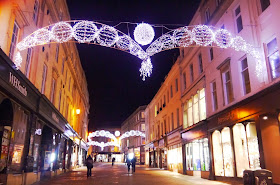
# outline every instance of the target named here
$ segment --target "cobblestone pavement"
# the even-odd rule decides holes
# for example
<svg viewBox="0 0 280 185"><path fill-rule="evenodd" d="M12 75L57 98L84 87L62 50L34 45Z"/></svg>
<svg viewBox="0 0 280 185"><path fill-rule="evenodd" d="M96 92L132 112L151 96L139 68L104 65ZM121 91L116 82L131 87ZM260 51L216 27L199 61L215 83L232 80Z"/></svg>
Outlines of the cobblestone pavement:
<svg viewBox="0 0 280 185"><path fill-rule="evenodd" d="M162 170L137 166L136 169L136 173L128 173L126 166L122 163L117 163L113 166L109 163L95 163L92 172L92 177L87 178L86 173L86 168L84 167L76 169L70 172L65 173L51 179L52 180L47 180L36 183L33 185L97 185L145 185L171 185L173 184L180 185L226 185L228 184L216 181L211 181L203 179L196 177L184 175L172 172L166 170Z"/></svg>

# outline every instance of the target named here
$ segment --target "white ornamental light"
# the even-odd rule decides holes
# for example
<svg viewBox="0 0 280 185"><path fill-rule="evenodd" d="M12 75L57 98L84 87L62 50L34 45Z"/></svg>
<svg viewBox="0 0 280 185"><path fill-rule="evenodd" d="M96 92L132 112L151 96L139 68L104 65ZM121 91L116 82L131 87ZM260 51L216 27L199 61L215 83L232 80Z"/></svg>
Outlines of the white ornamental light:
<svg viewBox="0 0 280 185"><path fill-rule="evenodd" d="M142 23L137 25L134 31L134 38L139 44L144 45L150 44L153 41L155 34L154 30L152 26L146 23Z"/></svg>
<svg viewBox="0 0 280 185"><path fill-rule="evenodd" d="M53 40L60 43L69 41L72 38L73 34L73 30L70 24L65 22L60 22L56 23L52 28L51 31L51 35Z"/></svg>
<svg viewBox="0 0 280 185"><path fill-rule="evenodd" d="M197 45L203 46L207 46L211 44L213 41L213 33L212 31L208 26L204 25L197 25L199 26L195 26L192 31L194 37L194 41L195 41Z"/></svg>
<svg viewBox="0 0 280 185"><path fill-rule="evenodd" d="M78 22L78 23L74 25L73 30L73 35L76 40L81 43L85 43L93 41L97 35L98 29L96 25L91 21L81 21L83 22Z"/></svg>

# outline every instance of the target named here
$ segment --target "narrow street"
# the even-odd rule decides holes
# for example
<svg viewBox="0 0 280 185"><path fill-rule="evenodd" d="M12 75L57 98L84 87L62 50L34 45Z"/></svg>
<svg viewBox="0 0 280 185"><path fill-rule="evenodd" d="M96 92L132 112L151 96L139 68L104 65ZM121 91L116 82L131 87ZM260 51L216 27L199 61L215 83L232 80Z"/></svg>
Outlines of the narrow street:
<svg viewBox="0 0 280 185"><path fill-rule="evenodd" d="M110 163L95 163L92 172L92 177L87 178L86 173L86 168L84 167L76 169L73 171L63 174L52 179L36 183L33 185L81 185L99 185L104 184L109 185L113 184L128 185L154 185L158 184L163 185L168 185L172 184L181 185L194 185L198 184L205 185L224 185L228 184L216 181L211 181L195 177L180 174L164 170L155 169L136 166L136 173L133 174L129 173L128 175L126 166L122 163L117 163L112 167Z"/></svg>

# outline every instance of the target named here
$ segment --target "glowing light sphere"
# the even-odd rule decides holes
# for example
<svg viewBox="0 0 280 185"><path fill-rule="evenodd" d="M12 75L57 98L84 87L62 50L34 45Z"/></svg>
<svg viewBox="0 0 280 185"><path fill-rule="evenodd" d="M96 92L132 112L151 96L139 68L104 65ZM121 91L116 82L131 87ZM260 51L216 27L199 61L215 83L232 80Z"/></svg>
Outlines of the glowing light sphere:
<svg viewBox="0 0 280 185"><path fill-rule="evenodd" d="M193 28L192 32L194 36L194 41L195 41L197 45L203 46L207 46L213 42L213 33L212 31L208 26L204 25L198 25Z"/></svg>
<svg viewBox="0 0 280 185"><path fill-rule="evenodd" d="M232 38L231 33L224 29L218 29L220 30L216 31L215 36L215 41L217 45L221 48L227 48L231 46L232 42Z"/></svg>
<svg viewBox="0 0 280 185"><path fill-rule="evenodd" d="M163 50L167 49L171 49L175 47L175 42L174 37L168 34L166 34L164 35L159 38L159 40L162 44L162 48Z"/></svg>
<svg viewBox="0 0 280 185"><path fill-rule="evenodd" d="M120 131L115 131L115 136L118 137L120 136Z"/></svg>
<svg viewBox="0 0 280 185"><path fill-rule="evenodd" d="M84 43L93 41L97 35L98 29L96 25L91 21L83 21L74 25L73 30L73 35L76 40L81 43Z"/></svg>
<svg viewBox="0 0 280 185"><path fill-rule="evenodd" d="M154 38L155 35L154 30L152 26L146 23L142 23L137 25L134 31L134 38L136 41L137 42L142 45L146 45L151 43Z"/></svg>
<svg viewBox="0 0 280 185"><path fill-rule="evenodd" d="M192 32L188 30L189 29L184 27L182 28L177 29L173 32L173 36L177 45L180 47L186 47L190 46L193 42L193 36Z"/></svg>
<svg viewBox="0 0 280 185"><path fill-rule="evenodd" d="M50 32L49 30L45 28L42 28L38 30L34 33L35 41L36 39L36 44L41 45L45 44L50 42L51 38L50 37Z"/></svg>
<svg viewBox="0 0 280 185"><path fill-rule="evenodd" d="M60 23L56 23L52 28L51 31L51 35L53 40L60 43L69 41L72 37L73 35L73 31L71 25L65 22L58 22Z"/></svg>
<svg viewBox="0 0 280 185"><path fill-rule="evenodd" d="M118 41L116 43L117 47L122 50L129 50L130 46L130 41L131 43L130 39L131 40L128 36L122 36L120 37L119 37Z"/></svg>
<svg viewBox="0 0 280 185"><path fill-rule="evenodd" d="M246 44L246 42L242 37L238 36L234 37L236 38L233 38L231 47L232 47L237 51L244 51L244 48Z"/></svg>
<svg viewBox="0 0 280 185"><path fill-rule="evenodd" d="M150 77L150 76L152 73L153 66L151 62L150 58L148 58L141 63L141 68L139 69L140 73L140 76L142 76L142 79L144 82L146 77Z"/></svg>
<svg viewBox="0 0 280 185"><path fill-rule="evenodd" d="M104 25L106 26L104 26L99 30L99 34L97 36L97 41L100 45L108 47L110 47L115 44L115 43L118 39L118 33L116 29L110 26Z"/></svg>

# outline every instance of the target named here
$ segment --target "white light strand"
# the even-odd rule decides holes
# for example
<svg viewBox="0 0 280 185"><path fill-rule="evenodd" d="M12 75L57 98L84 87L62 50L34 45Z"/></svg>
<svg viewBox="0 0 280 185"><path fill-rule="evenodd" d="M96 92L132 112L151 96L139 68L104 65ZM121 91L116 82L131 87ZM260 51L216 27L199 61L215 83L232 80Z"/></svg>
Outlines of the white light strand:
<svg viewBox="0 0 280 185"><path fill-rule="evenodd" d="M60 23L56 23L52 28L51 31L52 39L57 42L61 43L66 42L72 39L73 35L73 30L70 24L65 22L58 22Z"/></svg>
<svg viewBox="0 0 280 185"><path fill-rule="evenodd" d="M96 25L91 21L81 21L74 25L73 30L73 35L76 40L81 43L85 43L93 41L96 37L98 32L98 29Z"/></svg>
<svg viewBox="0 0 280 185"><path fill-rule="evenodd" d="M120 145L114 142L105 142L107 143L95 141L91 141L87 143L89 145L102 147L101 148L101 150L105 149L103 148L109 146L113 146L120 147Z"/></svg>
<svg viewBox="0 0 280 185"><path fill-rule="evenodd" d="M208 26L204 25L198 25L193 28L192 33L194 37L194 41L195 41L197 45L203 46L207 46L211 44L213 41L213 33L212 31Z"/></svg>
<svg viewBox="0 0 280 185"><path fill-rule="evenodd" d="M118 33L116 29L110 26L106 26L108 25L104 26L99 30L99 34L97 36L97 41L100 45L104 46L109 47L113 46L118 39Z"/></svg>
<svg viewBox="0 0 280 185"><path fill-rule="evenodd" d="M139 68L140 74L141 77L142 75L142 79L144 82L146 77L150 77L150 76L152 73L152 68L153 68L150 58L147 58L147 60L142 61L141 66L140 70Z"/></svg>
<svg viewBox="0 0 280 185"><path fill-rule="evenodd" d="M136 130L131 130L129 131L128 131L121 135L120 140L121 140L128 137L135 136L145 137L145 134L143 132Z"/></svg>
<svg viewBox="0 0 280 185"><path fill-rule="evenodd" d="M15 60L14 58L15 61L14 61L16 69L20 69L18 68L20 67L22 62L22 58L20 52L17 52L15 56Z"/></svg>
<svg viewBox="0 0 280 185"><path fill-rule="evenodd" d="M189 28L183 27L178 29L177 29L173 32L173 36L175 40L175 43L180 47L186 47L190 46L193 42L194 41L193 38L193 34L192 32L187 29Z"/></svg>
<svg viewBox="0 0 280 185"><path fill-rule="evenodd" d="M93 141L90 139L93 137L106 137L111 139L116 140L116 138L113 134L108 131L103 130L99 130L91 133L89 133L88 138L89 141Z"/></svg>
<svg viewBox="0 0 280 185"><path fill-rule="evenodd" d="M228 30L222 29L218 29L220 30L216 31L215 36L215 43L221 48L227 48L231 46L232 42L232 37L230 33L231 32L226 31Z"/></svg>
<svg viewBox="0 0 280 185"><path fill-rule="evenodd" d="M154 38L155 35L154 30L152 26L146 23L142 23L138 25L137 26L134 31L134 37L135 41L142 45L146 45L151 43Z"/></svg>

